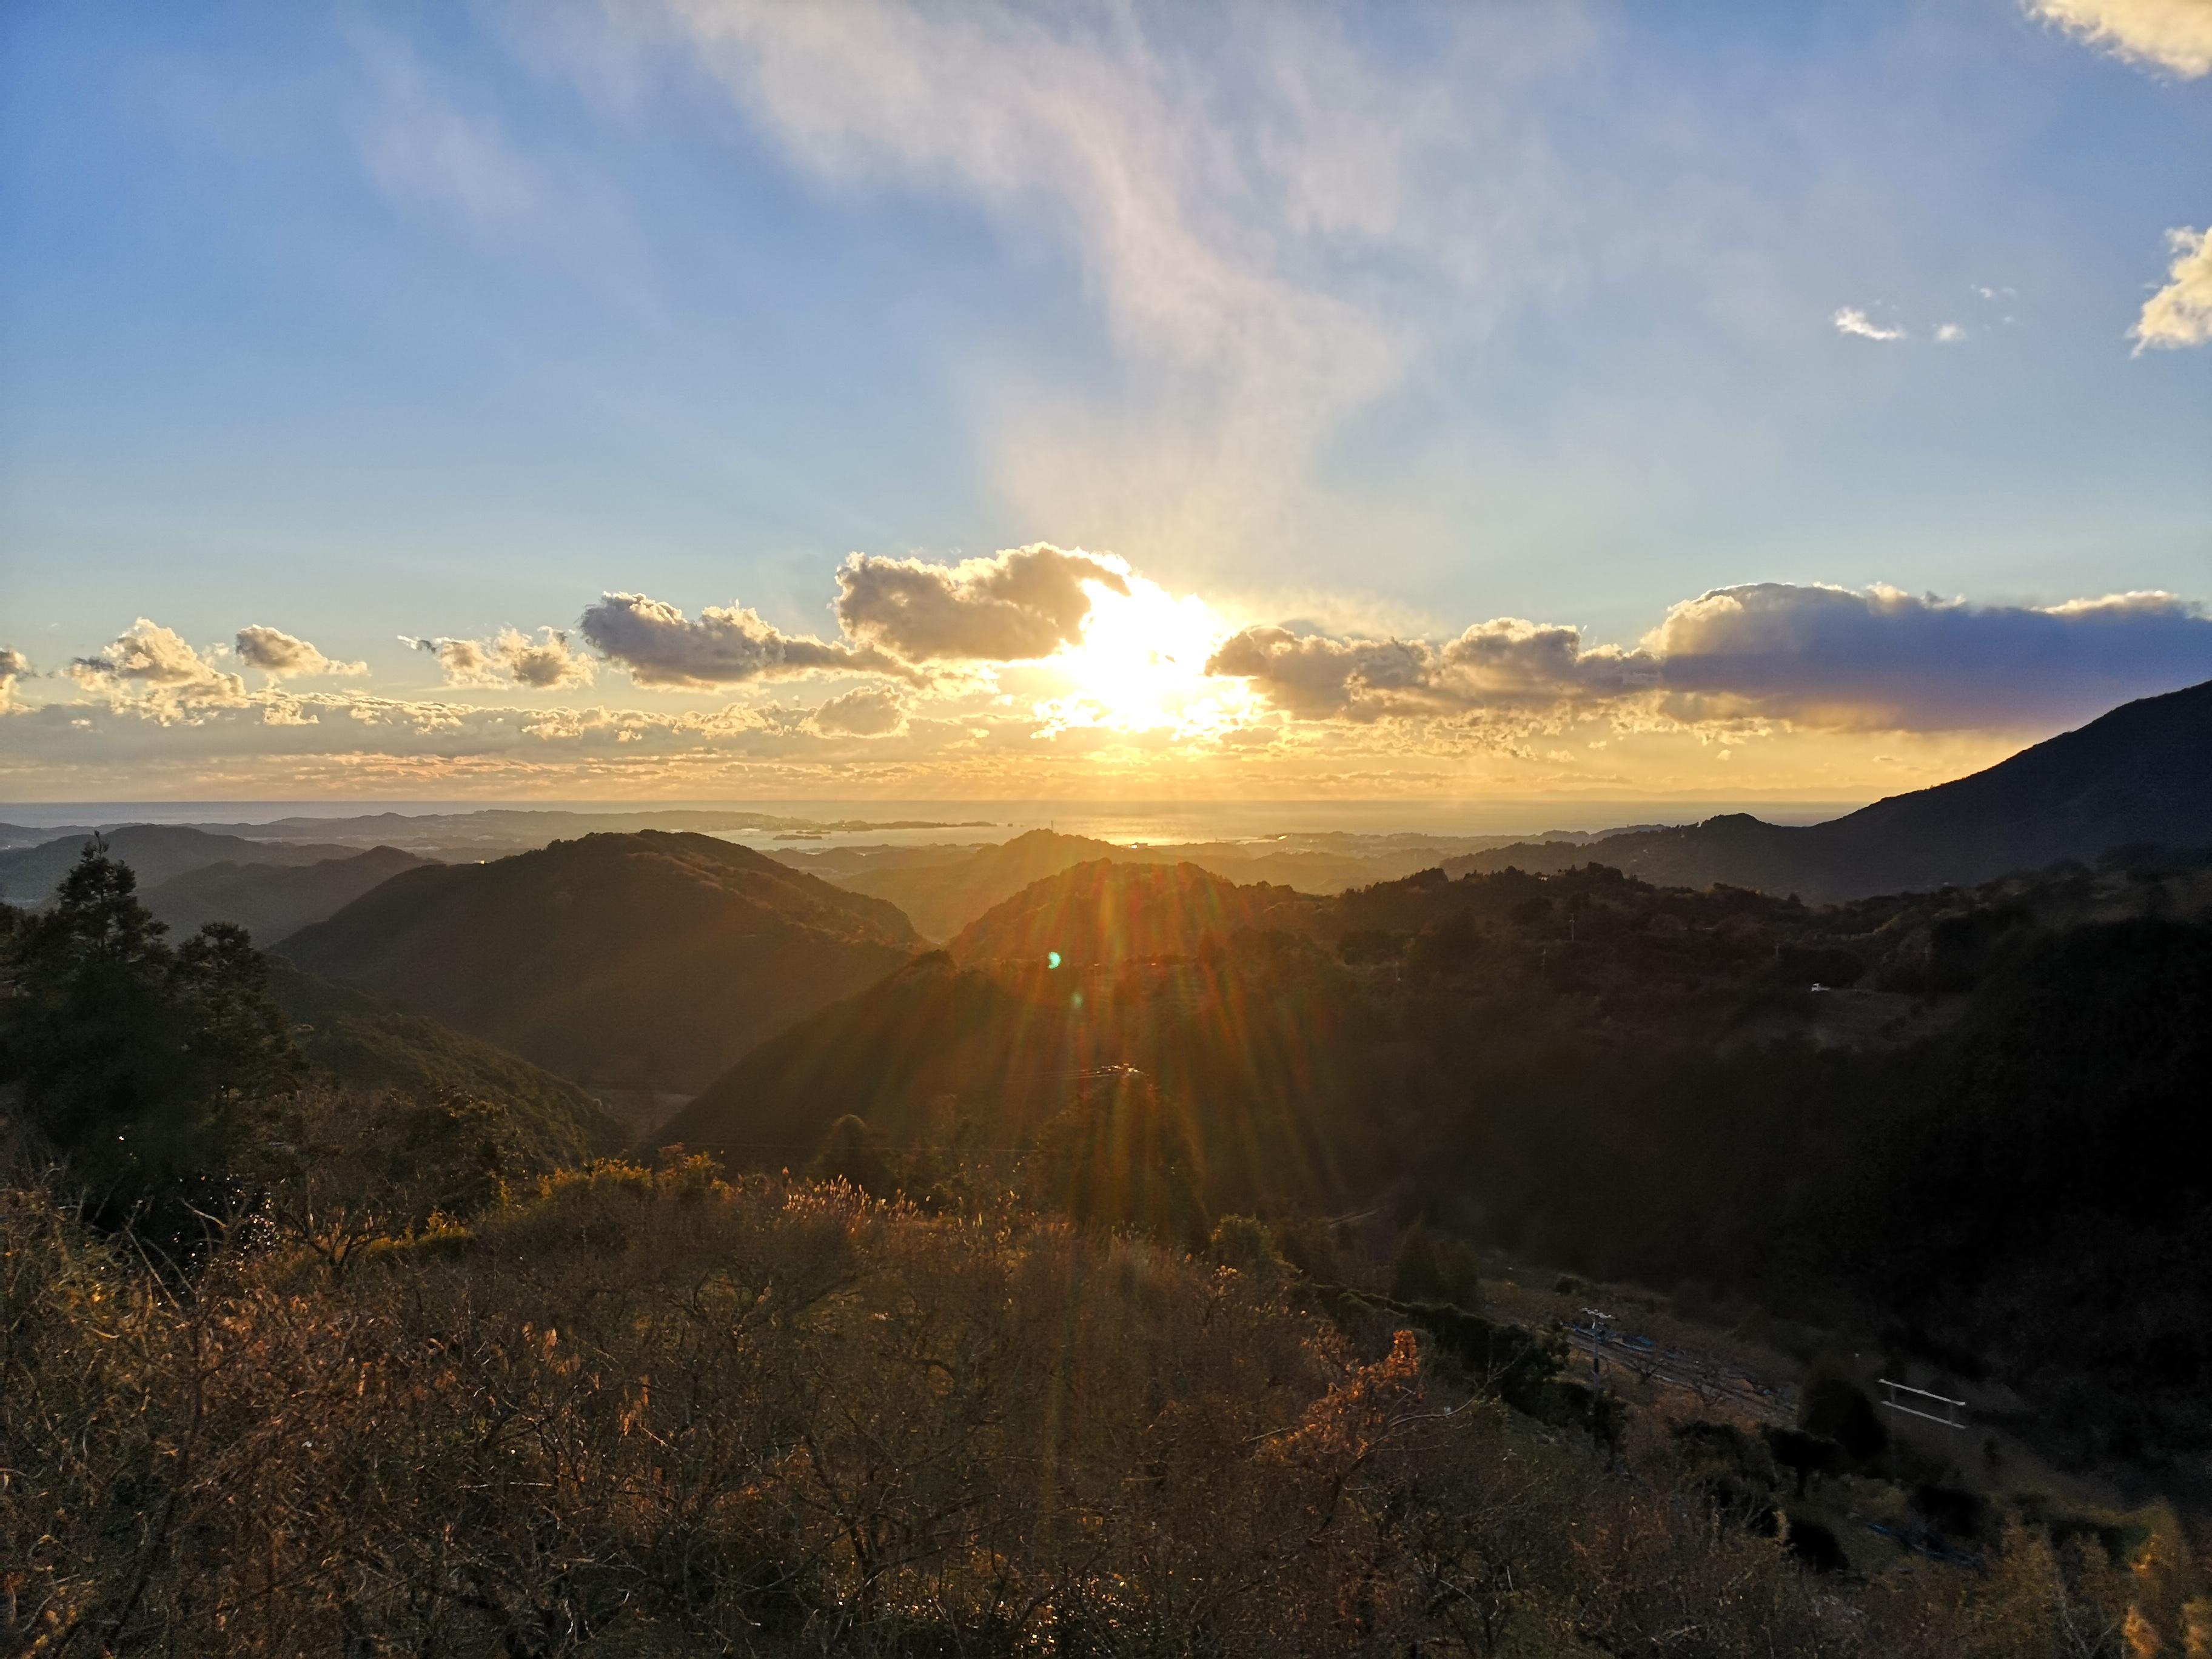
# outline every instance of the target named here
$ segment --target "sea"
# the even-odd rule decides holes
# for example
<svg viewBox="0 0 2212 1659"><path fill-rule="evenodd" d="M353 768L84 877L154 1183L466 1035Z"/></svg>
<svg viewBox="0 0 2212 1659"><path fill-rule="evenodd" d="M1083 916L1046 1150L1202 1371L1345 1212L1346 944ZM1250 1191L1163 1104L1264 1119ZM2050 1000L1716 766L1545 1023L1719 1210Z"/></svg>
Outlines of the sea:
<svg viewBox="0 0 2212 1659"><path fill-rule="evenodd" d="M1694 823L1724 813L1747 812L1770 822L1795 824L1823 821L1854 810L1862 801L1607 799L1559 796L1535 799L1060 800L875 799L718 800L316 800L0 803L0 823L28 827L137 823L254 824L289 818L346 817L386 811L410 816L466 813L493 809L601 813L692 810L757 813L805 822L804 831L785 827L718 831L725 838L756 846L966 843L1001 841L1039 827L1125 845L1303 839L1326 835L1442 836L1522 835Z"/></svg>

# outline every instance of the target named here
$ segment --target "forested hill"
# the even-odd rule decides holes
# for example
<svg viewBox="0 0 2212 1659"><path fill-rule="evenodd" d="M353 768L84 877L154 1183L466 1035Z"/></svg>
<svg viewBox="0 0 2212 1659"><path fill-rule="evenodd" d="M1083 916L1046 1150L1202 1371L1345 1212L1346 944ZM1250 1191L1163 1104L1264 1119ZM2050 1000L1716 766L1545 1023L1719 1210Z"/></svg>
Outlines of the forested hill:
<svg viewBox="0 0 2212 1659"><path fill-rule="evenodd" d="M556 1073L580 1081L681 1091L699 1088L762 1039L900 966L920 942L895 907L844 890L744 848L703 835L647 832L591 836L486 864L425 867L402 874L285 942L283 953L310 972L357 985L508 1048Z"/></svg>
<svg viewBox="0 0 2212 1659"><path fill-rule="evenodd" d="M2183 690L2124 705L2081 729L2047 740L1980 773L1928 789L1887 799L1838 819L1803 828L1771 824L1747 815L1727 815L1698 825L1610 836L1596 847L1523 842L1446 862L1449 874L1517 868L1542 873L1573 867L1594 858L1656 884L1701 888L1721 883L1824 901L1982 882L2068 859L2090 860L2130 843L2189 848L2212 844L2212 681Z"/></svg>
<svg viewBox="0 0 2212 1659"><path fill-rule="evenodd" d="M230 921L246 927L258 944L272 945L305 926L325 918L395 875L422 866L427 861L396 848L381 847L353 855L301 865L216 863L192 869L143 890L141 896L153 915L181 936L210 921Z"/></svg>

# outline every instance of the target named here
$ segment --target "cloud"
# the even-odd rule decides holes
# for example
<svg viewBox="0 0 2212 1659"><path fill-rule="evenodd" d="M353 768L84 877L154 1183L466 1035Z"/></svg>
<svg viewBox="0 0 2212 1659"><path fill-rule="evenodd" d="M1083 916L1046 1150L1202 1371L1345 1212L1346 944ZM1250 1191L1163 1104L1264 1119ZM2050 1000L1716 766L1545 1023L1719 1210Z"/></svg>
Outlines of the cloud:
<svg viewBox="0 0 2212 1659"><path fill-rule="evenodd" d="M364 162L375 183L396 201L429 201L476 222L509 222L537 216L545 208L546 189L520 151L486 113L463 110L441 88L414 56L392 39L356 29L354 41L377 94L376 105L362 125L360 136Z"/></svg>
<svg viewBox="0 0 2212 1659"><path fill-rule="evenodd" d="M1838 332L1877 342L1894 342L1906 337L1903 328L1884 326L1873 322L1864 311L1857 307L1845 307L1837 310L1831 319Z"/></svg>
<svg viewBox="0 0 2212 1659"><path fill-rule="evenodd" d="M1705 726L1773 720L1829 731L1996 732L2045 729L2093 716L2122 702L2212 678L2212 621L2201 606L2163 592L2127 593L2044 607L1974 605L1877 586L1866 591L1769 582L1718 589L1677 605L1634 649L1586 645L1578 629L1505 618L1478 624L1444 645L1398 638L1342 640L1255 627L1231 636L1207 665L1208 672L1244 678L1275 707L1298 719L1352 722L1453 719L1534 727L1587 714Z"/></svg>
<svg viewBox="0 0 2212 1659"><path fill-rule="evenodd" d="M1940 731L2040 729L2093 716L2122 702L2212 678L2212 621L2200 606L2163 592L2124 593L2044 607L1972 605L1876 586L1866 591L1767 582L1720 589L1674 606L1641 646L1661 662L1664 684L1679 713L1694 719L1753 715L1834 729Z"/></svg>
<svg viewBox="0 0 2212 1659"><path fill-rule="evenodd" d="M30 676L33 672L27 659L12 647L0 647L0 716L20 711L23 707L17 698L16 687L19 681Z"/></svg>
<svg viewBox="0 0 2212 1659"><path fill-rule="evenodd" d="M1064 645L1079 644L1091 602L1087 583L1128 595L1127 566L1121 561L1038 544L951 566L853 554L838 571L837 617L851 637L911 661L942 660L1015 661L1047 657Z"/></svg>
<svg viewBox="0 0 2212 1659"><path fill-rule="evenodd" d="M330 659L310 642L264 625L250 625L237 631L234 647L240 659L276 678L330 676L353 677L367 673L365 662L342 662Z"/></svg>
<svg viewBox="0 0 2212 1659"><path fill-rule="evenodd" d="M580 629L586 641L611 659L623 665L639 684L689 689L820 673L874 673L915 681L920 678L912 668L872 646L856 647L783 633L748 607L707 607L695 623L673 605L639 594L611 592L583 613Z"/></svg>
<svg viewBox="0 0 2212 1659"><path fill-rule="evenodd" d="M898 735L907 728L908 709L903 699L895 690L882 687L860 687L829 700L814 711L810 725L818 735L875 738Z"/></svg>
<svg viewBox="0 0 2212 1659"><path fill-rule="evenodd" d="M1208 673L1243 678L1284 711L1307 719L1337 717L1356 721L1438 715L1545 714L1561 708L1625 697L1656 684L1656 671L1646 658L1613 647L1585 648L1579 629L1501 617L1475 625L1440 647L1424 641L1395 638L1344 641L1273 627L1248 628L1226 640L1206 665Z"/></svg>
<svg viewBox="0 0 2212 1659"><path fill-rule="evenodd" d="M2175 349L2200 345L2212 339L2212 225L2203 233L2185 228L2170 230L2166 236L2175 256L2168 271L2168 282L2146 302L2132 334L2138 356L2144 349Z"/></svg>
<svg viewBox="0 0 2212 1659"><path fill-rule="evenodd" d="M445 637L428 638L402 637L404 642L437 656L450 686L476 688L518 685L535 690L551 690L591 684L596 672L592 659L574 650L567 631L541 627L535 640L516 629L507 627L489 641Z"/></svg>
<svg viewBox="0 0 2212 1659"><path fill-rule="evenodd" d="M198 722L215 709L245 706L247 701L241 676L216 669L173 631L142 617L99 654L73 660L65 672L79 686L112 704L165 725Z"/></svg>
<svg viewBox="0 0 2212 1659"><path fill-rule="evenodd" d="M1954 343L1963 341L1966 337L1966 331L1961 325L1947 322L1939 325L1934 331L1933 337L1938 343Z"/></svg>
<svg viewBox="0 0 2212 1659"><path fill-rule="evenodd" d="M1109 392L1054 370L984 368L978 398L994 480L1019 511L1094 540L1130 539L1225 564L1327 494L1305 462L1334 430L1518 307L1588 282L1601 262L1660 259L1680 235L1677 221L1656 213L1627 225L1611 181L1572 177L1579 131L1555 138L1556 76L1601 38L1579 9L1430 8L1413 26L1419 50L1395 51L1356 9L1279 5L1240 9L1227 23L1202 7L884 0L813 6L773 0L641 0L616 12L627 33L658 37L720 83L749 121L814 178L856 194L900 189L953 200L1033 248L1042 239L1067 250L1123 373Z"/></svg>
<svg viewBox="0 0 2212 1659"><path fill-rule="evenodd" d="M2130 61L2172 71L2185 78L2196 78L2212 71L2212 6L2203 0L2028 0L2029 12Z"/></svg>

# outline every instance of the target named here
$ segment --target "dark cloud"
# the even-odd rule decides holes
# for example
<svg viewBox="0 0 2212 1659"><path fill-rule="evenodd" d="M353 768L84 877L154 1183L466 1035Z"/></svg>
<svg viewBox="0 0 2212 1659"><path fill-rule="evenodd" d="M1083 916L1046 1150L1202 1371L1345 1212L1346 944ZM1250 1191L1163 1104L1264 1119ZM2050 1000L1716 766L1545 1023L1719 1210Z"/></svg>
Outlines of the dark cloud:
<svg viewBox="0 0 2212 1659"><path fill-rule="evenodd" d="M584 640L608 658L624 665L640 684L696 689L763 678L789 678L812 673L876 673L911 680L919 678L912 669L881 650L785 634L746 607L707 607L695 623L676 607L640 594L612 592L585 612L580 623Z"/></svg>
<svg viewBox="0 0 2212 1659"><path fill-rule="evenodd" d="M2081 720L2125 701L2212 678L2212 622L2199 606L2164 593L2123 594L2042 608L1975 605L1877 586L1864 592L1819 586L1758 584L1719 589L1676 605L1636 650L1585 647L1578 629L1505 619L1478 624L1441 647L1417 639L1344 640L1278 627L1246 629L1224 642L1208 664L1208 672L1245 678L1278 707L1297 718L1370 721L1436 716L1547 719L1643 706L1686 721L1755 718L1840 730L2033 730Z"/></svg>
<svg viewBox="0 0 2212 1659"><path fill-rule="evenodd" d="M2122 594L2046 607L1978 605L1879 586L1864 592L1769 582L1720 589L1675 606L1644 644L1662 660L1664 685L1686 715L1741 713L1838 729L2033 730L2089 718L2120 702L2212 678L2212 622L2199 606L2162 592Z"/></svg>
<svg viewBox="0 0 2212 1659"><path fill-rule="evenodd" d="M951 566L854 554L839 570L836 611L841 626L853 638L913 661L953 659L1006 661L1036 659L1078 642L1092 601L1087 583L1127 595L1127 568L1117 561L1039 544Z"/></svg>
<svg viewBox="0 0 2212 1659"><path fill-rule="evenodd" d="M269 626L250 625L237 631L234 646L240 660L276 678L316 676L358 676L367 672L365 662L341 662L329 658L312 643Z"/></svg>

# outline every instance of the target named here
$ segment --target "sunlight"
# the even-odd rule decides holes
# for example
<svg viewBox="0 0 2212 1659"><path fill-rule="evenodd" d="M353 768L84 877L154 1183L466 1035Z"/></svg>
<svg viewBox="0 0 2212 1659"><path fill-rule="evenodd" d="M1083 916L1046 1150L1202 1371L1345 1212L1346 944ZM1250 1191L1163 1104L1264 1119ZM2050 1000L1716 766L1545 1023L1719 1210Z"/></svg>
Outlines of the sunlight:
<svg viewBox="0 0 2212 1659"><path fill-rule="evenodd" d="M1234 627L1195 593L1177 598L1154 582L1133 574L1127 596L1092 585L1092 607L1084 624L1082 644L1051 661L1069 686L1065 695L1036 702L1035 711L1051 731L1085 727L1128 732L1172 732L1177 738L1212 737L1245 724L1258 708L1244 682L1207 676L1204 665Z"/></svg>

